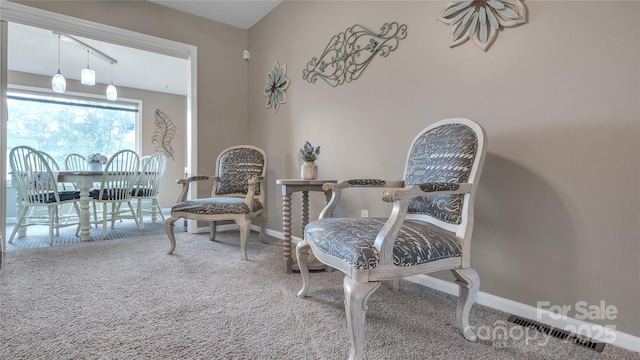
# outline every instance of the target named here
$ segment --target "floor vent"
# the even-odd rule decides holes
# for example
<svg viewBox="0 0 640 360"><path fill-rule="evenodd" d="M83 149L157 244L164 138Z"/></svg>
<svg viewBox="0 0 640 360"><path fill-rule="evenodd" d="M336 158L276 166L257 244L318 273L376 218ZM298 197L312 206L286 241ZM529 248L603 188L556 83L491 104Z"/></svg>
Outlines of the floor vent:
<svg viewBox="0 0 640 360"><path fill-rule="evenodd" d="M598 352L602 352L606 344L604 343L594 341L591 339L562 329L558 329L548 325L514 315L510 315L508 321L521 326L529 328L564 341L588 348Z"/></svg>

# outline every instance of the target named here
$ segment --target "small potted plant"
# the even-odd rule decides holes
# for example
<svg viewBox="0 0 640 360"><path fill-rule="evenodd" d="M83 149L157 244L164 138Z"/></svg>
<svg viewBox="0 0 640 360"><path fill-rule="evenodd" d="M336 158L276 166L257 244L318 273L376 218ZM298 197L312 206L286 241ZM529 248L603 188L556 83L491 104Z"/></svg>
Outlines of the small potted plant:
<svg viewBox="0 0 640 360"><path fill-rule="evenodd" d="M315 162L318 157L320 153L320 146L313 147L308 140L305 144L300 150L301 157L304 162L301 167L301 178L305 180L313 180L317 179L318 175L317 165Z"/></svg>
<svg viewBox="0 0 640 360"><path fill-rule="evenodd" d="M102 165L108 161L107 157L99 153L94 153L87 156L87 162L90 171L102 171Z"/></svg>

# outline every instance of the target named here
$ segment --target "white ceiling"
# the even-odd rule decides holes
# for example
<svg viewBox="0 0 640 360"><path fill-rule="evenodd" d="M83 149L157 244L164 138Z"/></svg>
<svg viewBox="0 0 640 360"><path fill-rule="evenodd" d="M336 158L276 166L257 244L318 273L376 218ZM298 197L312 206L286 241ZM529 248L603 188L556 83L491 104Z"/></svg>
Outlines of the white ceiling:
<svg viewBox="0 0 640 360"><path fill-rule="evenodd" d="M182 95L186 95L188 83L189 61L177 58L121 46L81 37L71 34L75 37L117 61L113 68L113 85ZM9 22L8 41L8 70L52 76L58 71L58 38L53 31ZM157 4L193 14L247 30L278 5L283 0L217 0L175 1L153 0ZM60 47L60 69L65 78L79 80L81 70L87 66L87 50L73 43L62 41ZM108 85L111 81L111 64L93 55L89 55L89 67L96 71L96 83Z"/></svg>
<svg viewBox="0 0 640 360"><path fill-rule="evenodd" d="M283 1L281 0L198 0L194 1L188 0L171 1L163 0L146 0L154 3L171 8L217 21L226 24L242 28L247 30L255 24L279 4Z"/></svg>

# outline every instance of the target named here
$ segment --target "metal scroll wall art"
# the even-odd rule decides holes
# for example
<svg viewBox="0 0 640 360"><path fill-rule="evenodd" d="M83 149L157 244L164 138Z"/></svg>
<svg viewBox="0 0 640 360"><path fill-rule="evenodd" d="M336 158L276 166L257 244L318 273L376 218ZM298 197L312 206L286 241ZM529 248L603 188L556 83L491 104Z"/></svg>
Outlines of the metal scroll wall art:
<svg viewBox="0 0 640 360"><path fill-rule="evenodd" d="M164 113L158 108L155 112L155 124L156 128L152 138L152 143L156 145L155 150L163 153L174 161L174 150L172 147L171 143L176 133L176 128L169 116Z"/></svg>
<svg viewBox="0 0 640 360"><path fill-rule="evenodd" d="M496 38L500 28L511 27L526 23L527 13L527 9L521 0L485 0L463 1L456 0L447 4L443 9L438 19L446 24L451 25L450 40L450 48L464 43L470 39L485 52L492 45Z"/></svg>
<svg viewBox="0 0 640 360"><path fill-rule="evenodd" d="M322 54L319 58L314 57L307 65L303 72L303 79L314 84L319 77L333 87L358 79L376 55L387 56L398 47L399 41L405 38L407 34L407 25L401 25L394 22L384 24L381 28L380 33L377 34L357 24L348 28L343 32L333 36Z"/></svg>

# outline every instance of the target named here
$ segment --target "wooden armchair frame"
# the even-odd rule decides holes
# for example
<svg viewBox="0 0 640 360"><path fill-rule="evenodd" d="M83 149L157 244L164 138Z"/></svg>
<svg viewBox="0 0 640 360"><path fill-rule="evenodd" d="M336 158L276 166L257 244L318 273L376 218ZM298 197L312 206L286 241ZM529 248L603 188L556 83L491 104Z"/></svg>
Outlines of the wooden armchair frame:
<svg viewBox="0 0 640 360"><path fill-rule="evenodd" d="M464 126L475 136L475 152L464 182L435 181L424 183L408 183L404 180L390 181L374 179L356 179L333 184L324 184L323 189L332 191L332 198L320 214L320 219L309 224L305 229L304 239L295 247L303 285L297 296L303 297L308 294L310 281L308 263L310 251L318 261L344 272L345 307L351 340L350 359L364 359L364 329L367 300L382 283L388 281L392 286L397 287L397 280L411 275L424 274L447 269L451 270L460 288L457 310L457 324L464 337L470 341L475 341L476 337L469 324L469 313L479 291L479 278L475 270L470 267L470 245L474 221L473 216L474 201L486 150L486 133L480 125L468 119L446 119L430 125L417 135L409 152L404 178L407 179L410 166L409 160L418 140L424 135L439 127ZM352 239L347 235L333 239L327 232L331 233L331 218L344 190L355 188L375 188L383 188L382 201L393 203L393 208L388 219L377 219L383 224L377 233L372 231L366 239L368 248L373 254L369 260L374 264L354 264L321 245L325 241L343 244ZM448 239L449 243L459 247L455 253L422 262L398 265L394 255L394 248L401 232L409 227L416 229L427 229L430 233L425 237L435 237L434 243L440 243L440 239ZM435 195L457 195L461 205L458 221L451 221L445 216L439 218L409 209L413 201ZM372 224L373 218L355 219L334 219L344 225L348 221L353 221L354 226L363 226L359 231ZM454 154L463 158L469 154Z"/></svg>
<svg viewBox="0 0 640 360"><path fill-rule="evenodd" d="M171 244L168 254L172 254L176 246L175 235L173 229L174 223L181 218L209 222L210 240L214 242L216 233L216 221L233 220L240 228L240 251L242 260L247 260L246 245L250 226L253 220L257 220L260 225L260 239L264 241L264 236L266 223L265 200L266 195L265 178L267 166L267 158L264 150L254 146L246 145L239 145L223 150L218 156L216 162L216 176L193 176L189 178L176 180L178 184L183 185L181 191L177 198L176 203L172 208L170 217L165 220L165 230ZM241 152L245 152L256 159L249 161L233 171L237 178L229 182L222 172L225 165L226 157ZM209 198L190 200L186 200L192 182L212 183L213 187ZM224 192L224 187L231 190Z"/></svg>

